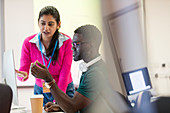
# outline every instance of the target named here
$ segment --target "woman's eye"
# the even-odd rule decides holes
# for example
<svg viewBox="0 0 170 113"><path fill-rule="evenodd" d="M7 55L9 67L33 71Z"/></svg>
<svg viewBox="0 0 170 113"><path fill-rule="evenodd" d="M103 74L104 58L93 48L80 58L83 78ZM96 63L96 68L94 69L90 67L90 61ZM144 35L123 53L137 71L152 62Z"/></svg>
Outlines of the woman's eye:
<svg viewBox="0 0 170 113"><path fill-rule="evenodd" d="M45 23L41 23L41 25L45 25Z"/></svg>
<svg viewBox="0 0 170 113"><path fill-rule="evenodd" d="M53 26L53 24L48 24L49 26Z"/></svg>

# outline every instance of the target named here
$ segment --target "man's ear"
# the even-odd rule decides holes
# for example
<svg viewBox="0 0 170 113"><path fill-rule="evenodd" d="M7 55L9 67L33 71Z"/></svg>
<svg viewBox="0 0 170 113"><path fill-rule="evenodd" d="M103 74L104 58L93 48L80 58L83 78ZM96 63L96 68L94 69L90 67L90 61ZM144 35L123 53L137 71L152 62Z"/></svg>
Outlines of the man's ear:
<svg viewBox="0 0 170 113"><path fill-rule="evenodd" d="M89 45L92 49L91 48L92 52L97 51L98 51L98 47L94 41L91 41Z"/></svg>
<svg viewBox="0 0 170 113"><path fill-rule="evenodd" d="M96 48L96 43L93 41L92 41L88 44L92 47L90 48Z"/></svg>
<svg viewBox="0 0 170 113"><path fill-rule="evenodd" d="M87 45L89 46L88 49L89 47L88 54L90 54L90 55L94 53L95 49L95 47L94 43L91 42Z"/></svg>

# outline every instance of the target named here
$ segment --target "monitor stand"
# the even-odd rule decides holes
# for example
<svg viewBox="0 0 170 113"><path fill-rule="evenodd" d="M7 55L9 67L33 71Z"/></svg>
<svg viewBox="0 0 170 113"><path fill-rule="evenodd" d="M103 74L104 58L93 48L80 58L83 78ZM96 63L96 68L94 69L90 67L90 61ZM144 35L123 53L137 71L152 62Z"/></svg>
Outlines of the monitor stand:
<svg viewBox="0 0 170 113"><path fill-rule="evenodd" d="M25 109L25 107L23 106L16 105L12 103L11 108L11 110L20 109Z"/></svg>

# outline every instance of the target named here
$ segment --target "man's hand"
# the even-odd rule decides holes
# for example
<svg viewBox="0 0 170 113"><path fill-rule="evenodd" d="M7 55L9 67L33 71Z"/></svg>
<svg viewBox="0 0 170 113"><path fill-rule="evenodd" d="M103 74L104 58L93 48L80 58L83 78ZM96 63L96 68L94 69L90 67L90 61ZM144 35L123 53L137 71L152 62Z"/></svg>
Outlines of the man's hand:
<svg viewBox="0 0 170 113"><path fill-rule="evenodd" d="M55 104L51 102L49 102L44 106L44 110L47 112L55 112L62 111L62 110L59 106L58 104Z"/></svg>
<svg viewBox="0 0 170 113"><path fill-rule="evenodd" d="M46 67L46 66L43 65L37 61L31 65L31 73L34 77L38 78L43 79L47 82L49 82L53 80L53 78Z"/></svg>

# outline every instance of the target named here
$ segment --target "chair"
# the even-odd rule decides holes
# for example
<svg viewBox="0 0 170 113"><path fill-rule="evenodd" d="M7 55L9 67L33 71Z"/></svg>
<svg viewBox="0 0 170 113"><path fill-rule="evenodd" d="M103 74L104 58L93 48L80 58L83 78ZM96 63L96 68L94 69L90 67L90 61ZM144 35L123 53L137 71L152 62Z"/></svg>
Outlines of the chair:
<svg viewBox="0 0 170 113"><path fill-rule="evenodd" d="M12 102L12 97L13 95L12 90L8 85L4 84L1 84L0 82L0 93L1 91L0 96L0 113L10 113L11 106Z"/></svg>
<svg viewBox="0 0 170 113"><path fill-rule="evenodd" d="M156 111L155 107L151 102L151 95L150 91L142 91L144 92L140 92L136 100L135 110L136 108L135 113L157 113L157 109Z"/></svg>
<svg viewBox="0 0 170 113"><path fill-rule="evenodd" d="M150 101L151 95L149 91L142 91L144 92L140 92L136 100L136 107L139 109L147 104L150 104Z"/></svg>
<svg viewBox="0 0 170 113"><path fill-rule="evenodd" d="M152 103L154 104L157 111L157 113L170 113L170 97L168 97L164 96L166 97L163 96L159 97L158 98L158 99Z"/></svg>

